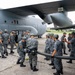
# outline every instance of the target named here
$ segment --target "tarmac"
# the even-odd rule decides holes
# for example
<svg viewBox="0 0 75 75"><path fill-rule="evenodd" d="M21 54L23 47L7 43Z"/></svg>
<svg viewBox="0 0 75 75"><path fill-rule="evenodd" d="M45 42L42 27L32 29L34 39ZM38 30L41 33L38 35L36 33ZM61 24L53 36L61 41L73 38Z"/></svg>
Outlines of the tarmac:
<svg viewBox="0 0 75 75"><path fill-rule="evenodd" d="M39 55L38 54L38 59L37 68L40 70L36 72L34 72L30 69L28 57L26 54L26 59L24 63L26 66L27 67L20 67L20 66L16 64L16 62L18 58L17 49L14 49L14 52L16 52L12 55L9 54L7 58L5 59L0 58L0 75L54 75L52 74L56 71L52 69L51 70L52 66L49 66L50 60L48 61L44 60L45 56ZM73 64L69 64L65 62L68 61L63 59L62 61L63 65L63 69L64 73L63 75L75 75L75 60L73 60ZM47 34L45 34L41 37L43 38L39 38L37 39L39 43L38 50L38 51L43 52L44 52L45 44L45 39L46 41L45 36ZM70 53L68 52L68 48L67 51L68 55L67 55L68 57ZM8 51L9 52L10 52L9 48Z"/></svg>

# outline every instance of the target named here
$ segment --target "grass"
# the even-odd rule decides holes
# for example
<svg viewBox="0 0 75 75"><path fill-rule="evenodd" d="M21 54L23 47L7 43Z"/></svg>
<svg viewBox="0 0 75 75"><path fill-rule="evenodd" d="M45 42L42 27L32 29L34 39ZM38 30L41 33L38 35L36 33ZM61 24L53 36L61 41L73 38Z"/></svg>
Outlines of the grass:
<svg viewBox="0 0 75 75"><path fill-rule="evenodd" d="M63 34L63 32L66 32L68 34L72 32L73 31L62 30L64 31L58 30L47 30L46 32L50 33L59 34Z"/></svg>

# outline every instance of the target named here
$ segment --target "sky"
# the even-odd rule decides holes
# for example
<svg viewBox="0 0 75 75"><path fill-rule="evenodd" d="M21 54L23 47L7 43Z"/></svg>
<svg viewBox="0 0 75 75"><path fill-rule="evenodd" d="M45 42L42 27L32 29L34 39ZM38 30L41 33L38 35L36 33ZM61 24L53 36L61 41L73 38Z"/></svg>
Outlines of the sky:
<svg viewBox="0 0 75 75"><path fill-rule="evenodd" d="M0 9L4 9L16 7L29 5L42 3L48 2L59 1L61 0L1 0L0 3Z"/></svg>
<svg viewBox="0 0 75 75"><path fill-rule="evenodd" d="M70 11L72 12L68 12L67 16L72 20L73 24L75 24L75 11Z"/></svg>

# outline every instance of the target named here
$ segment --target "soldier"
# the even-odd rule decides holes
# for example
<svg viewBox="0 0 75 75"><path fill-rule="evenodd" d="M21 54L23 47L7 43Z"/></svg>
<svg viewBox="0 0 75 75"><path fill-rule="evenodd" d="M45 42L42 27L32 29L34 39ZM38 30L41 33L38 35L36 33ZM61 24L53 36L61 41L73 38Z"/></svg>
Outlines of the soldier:
<svg viewBox="0 0 75 75"><path fill-rule="evenodd" d="M61 41L63 45L63 50L65 55L66 54L67 55L66 51L66 47L65 42L66 38L64 37L66 37L66 33L64 31L62 38L61 36Z"/></svg>
<svg viewBox="0 0 75 75"><path fill-rule="evenodd" d="M23 45L23 42L26 42L26 37L22 37L21 41L19 41L18 46L18 47L17 51L20 57L19 58L17 62L17 64L20 64L20 67L25 67L27 66L23 64L25 60L26 48L25 50L26 45ZM24 46L25 46L25 47L24 48Z"/></svg>
<svg viewBox="0 0 75 75"><path fill-rule="evenodd" d="M4 51L2 45L3 47L2 38L2 30L0 30L0 50L1 56L2 58L6 58L4 55Z"/></svg>
<svg viewBox="0 0 75 75"><path fill-rule="evenodd" d="M24 37L28 38L26 39L30 38L30 32L27 30L28 31L24 32Z"/></svg>
<svg viewBox="0 0 75 75"><path fill-rule="evenodd" d="M2 35L3 44L4 48L4 55L5 53L8 57L7 45L8 47L9 41L9 36L8 31L9 30L5 29L3 34Z"/></svg>
<svg viewBox="0 0 75 75"><path fill-rule="evenodd" d="M54 42L55 44L54 38L54 34L51 34L50 39L51 37L51 45L50 50L50 54L52 54L54 50L53 47L54 49ZM51 62L52 63L48 64L53 66L52 69L55 69L54 62L54 58L51 58Z"/></svg>
<svg viewBox="0 0 75 75"><path fill-rule="evenodd" d="M38 71L37 67L36 69L37 63L37 54L38 46L38 42L34 37L35 35L34 34L30 34L30 37L27 41L27 46L28 50L29 60L31 70L36 71Z"/></svg>
<svg viewBox="0 0 75 75"><path fill-rule="evenodd" d="M10 43L11 49L10 50L10 54L13 54L14 53L13 50L15 43L15 32L13 30L10 35Z"/></svg>
<svg viewBox="0 0 75 75"><path fill-rule="evenodd" d="M75 32L72 32L72 39L70 41L66 41L67 43L72 45L72 49L71 52L70 57L75 57ZM68 60L70 61L67 61L67 63L72 63L72 60Z"/></svg>
<svg viewBox="0 0 75 75"><path fill-rule="evenodd" d="M72 48L72 45L71 44L67 44L67 47L70 49L68 51L70 52ZM70 32L68 36L68 40L69 42L72 38L72 36Z"/></svg>
<svg viewBox="0 0 75 75"><path fill-rule="evenodd" d="M45 47L45 53L46 53L50 54L50 50L51 44L51 39L49 38L49 34L46 35ZM48 56L46 56L45 60L50 60L50 57Z"/></svg>
<svg viewBox="0 0 75 75"><path fill-rule="evenodd" d="M54 39L55 41L54 46L54 50L52 54L52 56L62 56L62 43L58 40L59 36L58 35L54 35ZM54 64L56 71L57 72L53 74L55 75L60 75L60 73L63 74L63 73L62 60L60 59L54 58Z"/></svg>

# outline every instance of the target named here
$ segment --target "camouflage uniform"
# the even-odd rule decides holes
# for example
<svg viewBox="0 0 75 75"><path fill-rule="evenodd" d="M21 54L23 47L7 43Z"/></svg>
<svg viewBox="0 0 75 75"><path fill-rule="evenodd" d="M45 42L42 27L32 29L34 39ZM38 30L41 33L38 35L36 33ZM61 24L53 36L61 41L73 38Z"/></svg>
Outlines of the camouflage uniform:
<svg viewBox="0 0 75 75"><path fill-rule="evenodd" d="M37 65L37 53L38 45L38 41L34 38L29 38L27 41L27 46L28 50L29 60L30 66L33 71L37 71L36 67Z"/></svg>
<svg viewBox="0 0 75 75"><path fill-rule="evenodd" d="M2 35L3 44L4 48L4 52L7 56L8 54L7 47L9 43L9 33L8 35L7 30L5 30L5 31Z"/></svg>
<svg viewBox="0 0 75 75"><path fill-rule="evenodd" d="M10 43L11 49L10 53L14 53L13 50L15 43L15 37L13 33L10 35Z"/></svg>
<svg viewBox="0 0 75 75"><path fill-rule="evenodd" d="M26 47L27 46L23 45L23 41L22 40L26 40L26 39L24 36L21 41L19 41L18 46L18 47L17 51L19 55L19 60L18 58L17 64L20 64L21 67L25 67L27 65L23 65L23 64L25 60L26 49L24 48ZM23 39L24 37L25 39ZM24 47L24 46L25 46L25 47Z"/></svg>

